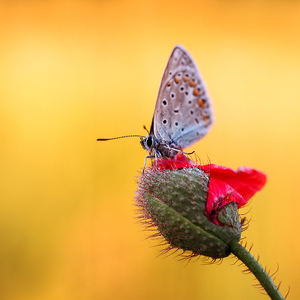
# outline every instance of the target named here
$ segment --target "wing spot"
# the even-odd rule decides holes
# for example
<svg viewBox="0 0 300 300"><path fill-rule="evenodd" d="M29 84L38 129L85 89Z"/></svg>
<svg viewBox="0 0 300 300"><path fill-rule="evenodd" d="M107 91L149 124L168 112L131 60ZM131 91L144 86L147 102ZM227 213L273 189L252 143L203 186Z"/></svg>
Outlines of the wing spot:
<svg viewBox="0 0 300 300"><path fill-rule="evenodd" d="M193 109L192 111L191 109L190 114L193 115L194 113Z"/></svg>
<svg viewBox="0 0 300 300"><path fill-rule="evenodd" d="M178 122L175 122L175 126L178 126Z"/></svg>
<svg viewBox="0 0 300 300"><path fill-rule="evenodd" d="M201 112L201 114L203 117L208 116L208 112L209 111L205 110Z"/></svg>
<svg viewBox="0 0 300 300"><path fill-rule="evenodd" d="M180 80L178 77L175 77L174 80L176 84L178 84Z"/></svg>
<svg viewBox="0 0 300 300"><path fill-rule="evenodd" d="M163 124L167 124L167 120L165 118L162 122Z"/></svg>
<svg viewBox="0 0 300 300"><path fill-rule="evenodd" d="M180 91L184 91L184 87L182 85L180 88Z"/></svg>
<svg viewBox="0 0 300 300"><path fill-rule="evenodd" d="M174 110L174 113L178 113L180 111L178 110Z"/></svg>
<svg viewBox="0 0 300 300"><path fill-rule="evenodd" d="M175 93L171 93L170 96L173 100L175 97Z"/></svg>
<svg viewBox="0 0 300 300"><path fill-rule="evenodd" d="M191 99L190 101L188 101L189 104L193 104L192 103Z"/></svg>
<svg viewBox="0 0 300 300"><path fill-rule="evenodd" d="M209 119L209 115L207 111L205 111L201 113L201 115L203 118L204 122L208 122L210 118Z"/></svg>
<svg viewBox="0 0 300 300"><path fill-rule="evenodd" d="M170 80L167 84L167 87L170 87L172 83Z"/></svg>
<svg viewBox="0 0 300 300"><path fill-rule="evenodd" d="M183 78L183 79L185 82L189 81L189 73L186 73Z"/></svg>
<svg viewBox="0 0 300 300"><path fill-rule="evenodd" d="M193 91L193 95L195 96L199 96L200 94L199 90L195 88Z"/></svg>
<svg viewBox="0 0 300 300"><path fill-rule="evenodd" d="M195 81L192 81L191 79L190 84L191 87L197 86L196 85Z"/></svg>
<svg viewBox="0 0 300 300"><path fill-rule="evenodd" d="M191 87L195 87L196 85L195 81L193 80L191 80L189 84L190 84Z"/></svg>
<svg viewBox="0 0 300 300"><path fill-rule="evenodd" d="M181 128L182 133L184 130L184 128Z"/></svg>
<svg viewBox="0 0 300 300"><path fill-rule="evenodd" d="M185 93L187 97L189 93L186 91Z"/></svg>
<svg viewBox="0 0 300 300"><path fill-rule="evenodd" d="M199 120L196 118L195 117L195 121L198 125L199 124Z"/></svg>
<svg viewBox="0 0 300 300"><path fill-rule="evenodd" d="M205 108L206 104L206 100L204 99L200 99L196 102L198 102L198 104L201 108Z"/></svg>
<svg viewBox="0 0 300 300"><path fill-rule="evenodd" d="M162 103L165 107L168 103L167 100L164 99L162 102Z"/></svg>

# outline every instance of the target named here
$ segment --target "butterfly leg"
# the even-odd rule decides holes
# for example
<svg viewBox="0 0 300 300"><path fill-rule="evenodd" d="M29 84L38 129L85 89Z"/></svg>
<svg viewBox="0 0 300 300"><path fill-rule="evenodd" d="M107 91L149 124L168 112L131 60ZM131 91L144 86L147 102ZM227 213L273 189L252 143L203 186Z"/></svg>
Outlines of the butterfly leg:
<svg viewBox="0 0 300 300"><path fill-rule="evenodd" d="M147 155L145 158L144 162L143 173L144 175L144 172L146 165L147 158L152 158L150 159L155 158L157 157L153 155Z"/></svg>

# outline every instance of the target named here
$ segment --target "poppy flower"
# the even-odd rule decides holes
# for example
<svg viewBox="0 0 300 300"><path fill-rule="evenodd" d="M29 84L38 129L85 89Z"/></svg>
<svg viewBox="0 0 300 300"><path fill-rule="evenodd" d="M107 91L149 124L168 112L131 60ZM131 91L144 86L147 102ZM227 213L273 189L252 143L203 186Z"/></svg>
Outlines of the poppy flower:
<svg viewBox="0 0 300 300"><path fill-rule="evenodd" d="M192 256L203 255L215 258L227 257L230 253L230 241L240 241L242 228L238 209L246 204L253 195L265 186L266 176L262 172L246 167L241 167L237 171L224 167L211 164L205 165L197 164L182 154L178 154L174 159L159 159L154 162L152 167L147 168L139 178L136 201L140 220L149 227L154 227L159 231L154 236L162 236L170 246L166 250L179 249L192 252Z"/></svg>

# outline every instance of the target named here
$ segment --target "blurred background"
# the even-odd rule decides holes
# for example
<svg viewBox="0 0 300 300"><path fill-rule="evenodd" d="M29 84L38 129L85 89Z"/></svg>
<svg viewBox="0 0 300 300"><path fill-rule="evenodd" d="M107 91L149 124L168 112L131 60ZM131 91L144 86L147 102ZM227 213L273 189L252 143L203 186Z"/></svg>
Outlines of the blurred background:
<svg viewBox="0 0 300 300"><path fill-rule="evenodd" d="M262 265L273 272L279 267L275 281L284 296L291 287L289 299L299 299L300 205L299 173L300 165L300 38L300 1L140 1L136 0L88 1L2 1L0 5L0 183L0 281L1 299L264 299L268 298L252 285L257 283L252 275L244 275L233 257L225 258L221 264L207 265L201 260L189 263L180 262L172 257L157 257L158 249L153 241L145 240L146 234L136 220L134 197L137 177L143 166L146 153L135 138L96 143L96 139L131 134L146 134L142 126L150 127L160 81L170 53L176 44L182 44L193 56L206 83L213 102L216 122L208 135L193 147L204 163L211 162L233 168L245 165L264 171L268 177L267 185L242 212L252 219L249 228L243 235Z"/></svg>

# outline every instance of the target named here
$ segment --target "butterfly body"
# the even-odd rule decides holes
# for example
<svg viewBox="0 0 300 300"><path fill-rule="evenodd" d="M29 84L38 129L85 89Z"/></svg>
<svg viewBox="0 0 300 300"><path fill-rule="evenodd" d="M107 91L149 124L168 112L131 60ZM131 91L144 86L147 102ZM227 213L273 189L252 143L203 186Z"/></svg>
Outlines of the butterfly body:
<svg viewBox="0 0 300 300"><path fill-rule="evenodd" d="M173 141L168 140L168 141L160 139L158 139L154 136L150 134L146 137L146 138L142 139L140 143L145 150L149 152L150 157L157 158L161 157L168 158L174 158L175 156L178 152L182 152L182 150L181 146L177 143Z"/></svg>

